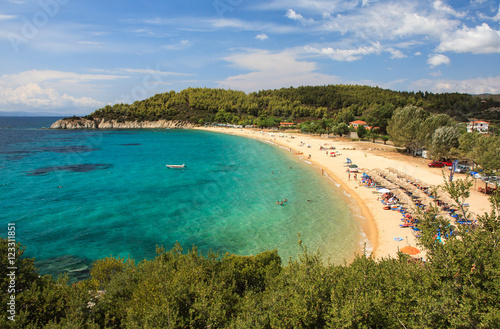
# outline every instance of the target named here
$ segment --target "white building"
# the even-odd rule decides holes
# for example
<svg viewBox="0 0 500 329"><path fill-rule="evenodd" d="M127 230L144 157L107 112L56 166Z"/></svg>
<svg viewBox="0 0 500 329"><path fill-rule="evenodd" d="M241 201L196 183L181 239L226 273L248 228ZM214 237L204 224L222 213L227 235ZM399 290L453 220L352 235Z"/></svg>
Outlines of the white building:
<svg viewBox="0 0 500 329"><path fill-rule="evenodd" d="M468 125L467 126L467 132L472 132L475 130L479 132L480 133L484 134L488 133L488 129L489 123L485 121L470 121Z"/></svg>

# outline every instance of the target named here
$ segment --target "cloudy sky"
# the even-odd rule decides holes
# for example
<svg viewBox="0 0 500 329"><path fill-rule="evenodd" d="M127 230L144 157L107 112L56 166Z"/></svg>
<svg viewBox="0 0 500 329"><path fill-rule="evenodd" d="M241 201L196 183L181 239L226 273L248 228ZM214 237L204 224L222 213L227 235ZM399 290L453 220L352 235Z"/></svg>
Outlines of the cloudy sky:
<svg viewBox="0 0 500 329"><path fill-rule="evenodd" d="M398 90L442 92L500 93L500 4L498 0L347 0L153 0L145 1L119 0L3 0L0 9L0 111L55 112L65 114L87 114L104 105L144 99L157 93L194 87L229 88L247 92L293 86L335 84L363 84Z"/></svg>

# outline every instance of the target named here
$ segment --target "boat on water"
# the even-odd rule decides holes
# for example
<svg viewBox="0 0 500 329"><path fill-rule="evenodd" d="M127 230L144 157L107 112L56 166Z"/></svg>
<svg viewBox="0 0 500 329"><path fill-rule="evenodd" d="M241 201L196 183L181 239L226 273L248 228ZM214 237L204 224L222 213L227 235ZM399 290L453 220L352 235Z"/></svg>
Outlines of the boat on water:
<svg viewBox="0 0 500 329"><path fill-rule="evenodd" d="M178 169L182 169L186 167L185 164L179 165L168 165L167 163L166 167L169 168Z"/></svg>

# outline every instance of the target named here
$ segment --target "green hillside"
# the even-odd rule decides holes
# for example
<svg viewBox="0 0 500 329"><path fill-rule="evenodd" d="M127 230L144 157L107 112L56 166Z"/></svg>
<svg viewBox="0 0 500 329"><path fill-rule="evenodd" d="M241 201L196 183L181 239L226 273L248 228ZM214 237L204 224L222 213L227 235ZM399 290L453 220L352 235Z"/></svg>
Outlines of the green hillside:
<svg viewBox="0 0 500 329"><path fill-rule="evenodd" d="M452 93L438 94L426 92L405 92L393 91L376 87L353 85L328 85L326 86L309 86L284 88L275 90L265 90L247 94L240 91L205 88L189 88L178 92L172 91L155 95L143 101L137 101L132 104L117 104L99 109L87 117L123 121L133 120L144 121L152 121L161 119L187 121L194 123L214 122L240 124L254 124L262 126L276 126L280 121L289 120L300 122L308 120L335 118L342 110L351 112L354 116L364 118L369 125L378 126L384 130L395 108L411 105L421 107L432 113L444 113L459 121L465 121L472 117L496 121L500 120L500 113L487 110L492 107L500 106L500 101L491 99L483 103L480 98L465 94Z"/></svg>

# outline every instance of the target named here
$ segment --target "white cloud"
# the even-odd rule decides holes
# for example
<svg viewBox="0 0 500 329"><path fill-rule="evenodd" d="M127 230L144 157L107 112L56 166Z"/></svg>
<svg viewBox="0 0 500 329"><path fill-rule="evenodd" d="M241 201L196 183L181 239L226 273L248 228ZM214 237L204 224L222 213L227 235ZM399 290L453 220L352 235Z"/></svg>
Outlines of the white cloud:
<svg viewBox="0 0 500 329"><path fill-rule="evenodd" d="M233 66L251 72L229 77L222 81L218 81L219 87L241 90L249 92L265 89L272 89L284 87L307 85L318 85L339 83L339 79L335 76L320 73L316 72L318 68L315 62L299 61L296 54L290 51L286 51L275 53L266 50L252 49L245 52L234 54L224 58L228 62Z"/></svg>
<svg viewBox="0 0 500 329"><path fill-rule="evenodd" d="M385 50L391 54L391 59L393 59L406 58L407 56L401 51L397 49L390 47Z"/></svg>
<svg viewBox="0 0 500 329"><path fill-rule="evenodd" d="M0 105L18 105L37 108L50 109L54 109L66 107L89 108L95 108L103 105L103 103L88 97L81 97L79 98L68 95L66 93L62 94L52 88L44 88L35 83L28 83L28 84L14 88L0 87Z"/></svg>
<svg viewBox="0 0 500 329"><path fill-rule="evenodd" d="M440 12L422 9L418 8L417 2L402 1L398 2L380 2L368 7L364 7L357 10L355 14L341 15L337 15L324 22L323 30L340 32L344 34L348 33L352 33L359 38L372 41L377 40L403 38L415 36L429 36L438 40L444 32L453 30L461 23L457 20L451 20L446 18L444 13Z"/></svg>
<svg viewBox="0 0 500 329"><path fill-rule="evenodd" d="M256 39L264 41L263 40L269 39L268 38L268 36L264 33L260 33L262 34L258 34L256 37Z"/></svg>
<svg viewBox="0 0 500 329"><path fill-rule="evenodd" d="M5 20L10 20L15 18L18 16L12 15L6 15L0 14L0 21Z"/></svg>
<svg viewBox="0 0 500 329"><path fill-rule="evenodd" d="M310 46L303 47L307 53L311 53L325 55L330 57L331 59L339 61L353 61L360 60L364 56L374 54L380 55L383 52L387 52L391 54L392 59L407 57L399 50L392 47L386 47L382 46L379 42L374 42L369 45L356 48L347 49L343 49L328 47L318 48Z"/></svg>
<svg viewBox="0 0 500 329"><path fill-rule="evenodd" d="M416 56L420 56L423 54L421 52L417 52L413 54Z"/></svg>
<svg viewBox="0 0 500 329"><path fill-rule="evenodd" d="M438 70L438 71L433 72L429 73L431 76L438 77L442 76L442 72Z"/></svg>
<svg viewBox="0 0 500 329"><path fill-rule="evenodd" d="M124 78L123 76L103 74L84 74L51 70L32 70L14 74L4 75L0 76L0 105L15 106L21 109L27 107L31 107L51 110L65 108L71 108L80 110L83 108L95 108L103 105L103 103L90 97L77 94L88 88L88 83L96 84L100 81L109 81L117 79Z"/></svg>
<svg viewBox="0 0 500 329"><path fill-rule="evenodd" d="M296 32L299 30L295 27L286 26L272 23L255 21L253 22L237 19L221 18L216 19L198 20L188 20L191 26L198 26L199 28L218 29L234 29L248 31L271 31L275 33L287 33ZM186 23L185 19L182 23Z"/></svg>
<svg viewBox="0 0 500 329"><path fill-rule="evenodd" d="M123 76L104 74L83 74L72 72L68 72L52 70L32 70L26 71L17 74L5 75L0 76L0 86L13 85L22 85L30 83L51 83L55 82L65 84L72 84L82 82L87 82L99 80L113 80L123 78Z"/></svg>
<svg viewBox="0 0 500 329"><path fill-rule="evenodd" d="M381 47L379 43L375 43L369 46L361 47L354 49L334 49L330 47L322 48L320 49L308 46L305 47L305 51L311 53L315 53L329 56L331 59L339 61L353 61L361 59L363 56L371 54L378 54L382 51Z"/></svg>
<svg viewBox="0 0 500 329"><path fill-rule="evenodd" d="M147 74L155 76L189 76L193 74L186 73L174 72L162 71L158 69L141 69L125 68L121 68L119 69L113 70L109 70L109 72L122 73L143 74Z"/></svg>
<svg viewBox="0 0 500 329"><path fill-rule="evenodd" d="M496 21L500 20L500 3L499 6L497 13L493 18L493 20L497 20Z"/></svg>
<svg viewBox="0 0 500 329"><path fill-rule="evenodd" d="M465 26L455 32L444 35L442 41L436 49L441 52L451 51L461 53L470 52L476 54L500 53L500 31L494 30L487 24L483 22L483 24L474 28L469 28Z"/></svg>
<svg viewBox="0 0 500 329"><path fill-rule="evenodd" d="M496 94L500 93L500 76L495 76L497 77L481 78L462 80L435 80L425 79L417 81L412 85L412 90L425 90L437 93L452 92L475 94L491 93Z"/></svg>
<svg viewBox="0 0 500 329"><path fill-rule="evenodd" d="M293 10L292 9L288 9L287 13L285 15L287 18L298 21L305 25L314 23L314 20L312 19L305 19L301 14L297 13Z"/></svg>
<svg viewBox="0 0 500 329"><path fill-rule="evenodd" d="M449 14L456 17L460 17L461 18L466 16L468 14L465 12L458 12L454 10L451 6L447 5L442 1L440 0L435 0L433 4L434 9L438 10L436 11L441 11L447 14Z"/></svg>
<svg viewBox="0 0 500 329"><path fill-rule="evenodd" d="M253 6L254 9L267 10L280 10L287 9L291 7L296 8L311 13L326 15L356 8L359 5L357 1L333 0L290 0L286 1L280 0L270 0ZM363 0L364 6L370 2L366 0Z"/></svg>
<svg viewBox="0 0 500 329"><path fill-rule="evenodd" d="M430 67L434 67L444 64L448 65L449 63L450 65L450 60L447 56L440 54L432 54L434 55L430 55L428 61L426 62L432 66Z"/></svg>

